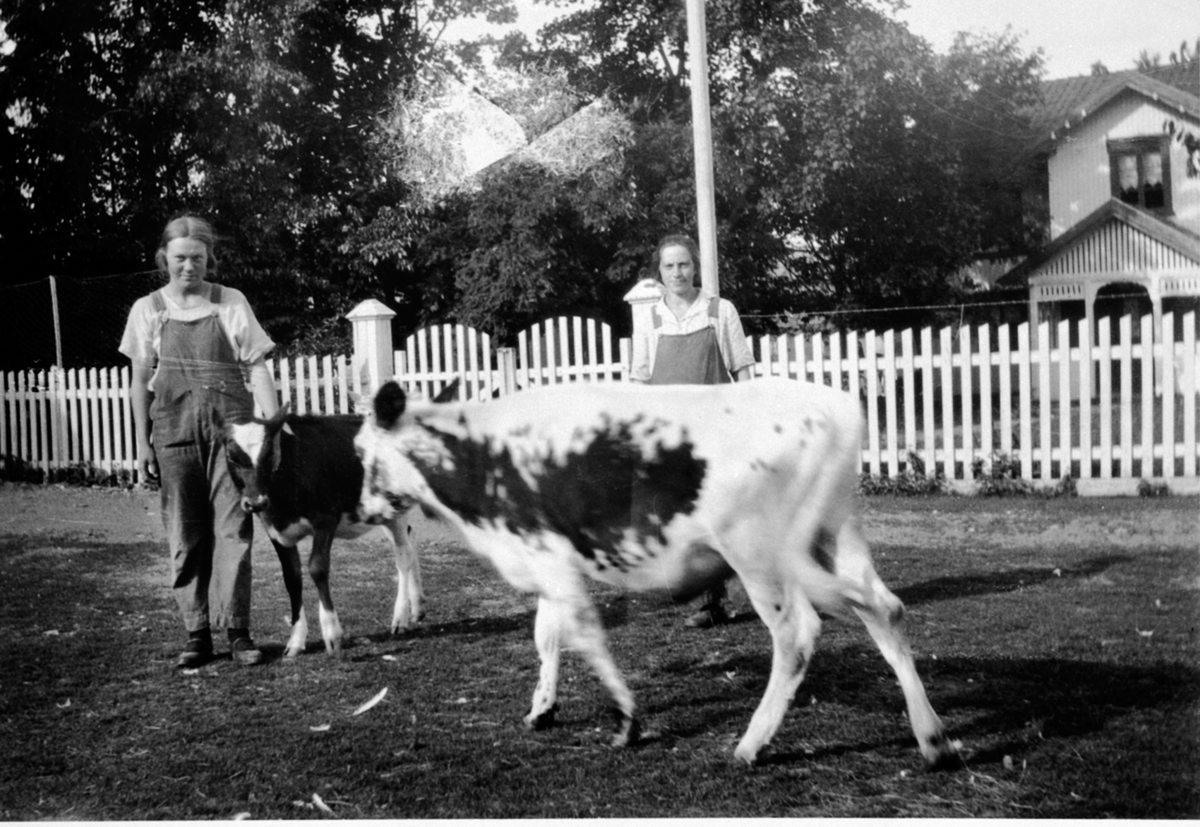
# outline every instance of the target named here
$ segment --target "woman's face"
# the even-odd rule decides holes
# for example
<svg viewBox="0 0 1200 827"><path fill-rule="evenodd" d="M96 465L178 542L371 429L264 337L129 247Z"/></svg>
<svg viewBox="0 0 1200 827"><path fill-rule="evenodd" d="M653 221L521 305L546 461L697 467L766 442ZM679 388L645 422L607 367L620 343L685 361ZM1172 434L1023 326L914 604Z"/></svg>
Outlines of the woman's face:
<svg viewBox="0 0 1200 827"><path fill-rule="evenodd" d="M659 276L665 288L672 293L684 297L690 297L694 291L695 265L688 249L681 245L670 245L660 250L659 271Z"/></svg>
<svg viewBox="0 0 1200 827"><path fill-rule="evenodd" d="M185 292L198 289L205 281L208 253L207 247L203 242L191 237L182 237L171 240L166 247L166 260L170 281Z"/></svg>

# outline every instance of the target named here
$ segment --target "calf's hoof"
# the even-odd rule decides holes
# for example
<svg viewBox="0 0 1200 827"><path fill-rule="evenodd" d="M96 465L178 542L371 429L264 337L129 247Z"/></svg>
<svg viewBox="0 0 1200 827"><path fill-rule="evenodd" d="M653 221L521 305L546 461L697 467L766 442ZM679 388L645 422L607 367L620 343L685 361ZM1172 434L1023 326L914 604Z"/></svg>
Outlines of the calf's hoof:
<svg viewBox="0 0 1200 827"><path fill-rule="evenodd" d="M612 746L617 747L630 747L636 745L640 736L640 726L636 718L622 715L612 739Z"/></svg>
<svg viewBox="0 0 1200 827"><path fill-rule="evenodd" d="M929 744L922 748L922 753L925 760L926 768L931 771L954 771L965 768L965 762L961 753L962 743L957 740L952 740L944 735L940 735L931 740Z"/></svg>
<svg viewBox="0 0 1200 827"><path fill-rule="evenodd" d="M554 725L555 721L555 716L558 706L555 704L546 711L536 715L532 713L524 718L523 721L526 728L533 731L539 731L547 729Z"/></svg>
<svg viewBox="0 0 1200 827"><path fill-rule="evenodd" d="M758 750L740 744L734 751L734 758L740 763L751 768L756 765L758 758Z"/></svg>

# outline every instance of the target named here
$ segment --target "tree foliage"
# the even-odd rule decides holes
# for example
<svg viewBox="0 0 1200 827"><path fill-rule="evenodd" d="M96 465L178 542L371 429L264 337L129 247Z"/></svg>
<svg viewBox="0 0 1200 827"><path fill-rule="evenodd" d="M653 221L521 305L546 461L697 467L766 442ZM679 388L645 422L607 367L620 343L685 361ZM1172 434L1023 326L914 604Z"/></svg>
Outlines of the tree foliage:
<svg viewBox="0 0 1200 827"><path fill-rule="evenodd" d="M854 0L752 2L748 0L718 0L707 4L721 289L737 304L751 329L766 329L783 308L810 311L946 303L958 287L952 276L978 256L1008 257L1026 251L1039 240L1039 223L1022 201L1028 171L1020 154L1027 131L1021 112L1037 100L1041 57L1023 54L1012 35L959 39L948 55L939 56L871 4ZM667 232L696 229L684 5L664 0L602 0L545 28L538 49L505 53L507 62L546 60L565 67L585 98L607 94L623 102L637 127L622 187L585 181L557 182L515 166L499 170L473 199L446 212L453 229L439 239L437 262L458 274L440 281L454 286L463 315L500 334L526 316L621 294L646 270L656 239ZM627 319L625 307L599 304L591 315Z"/></svg>
<svg viewBox="0 0 1200 827"><path fill-rule="evenodd" d="M246 288L270 333L293 349L324 349L345 338L341 315L362 298L395 292L408 275L400 261L371 254L378 235L367 228L406 197L402 187L382 176L371 139L376 117L394 88L410 79L425 43L415 29L412 3L399 0L235 0L188 3L103 1L37 3L3 0L0 12L10 46L0 60L0 86L12 126L5 135L3 253L20 262L24 281L49 273L83 275L147 269L164 220L185 209L212 217L224 241L220 280ZM392 219L390 229L403 233L416 225Z"/></svg>
<svg viewBox="0 0 1200 827"><path fill-rule="evenodd" d="M505 23L513 14L510 0L137 0L0 0L0 91L10 128L0 131L0 254L18 279L147 270L164 219L185 208L209 215L226 238L220 280L246 288L270 333L294 352L345 347L343 313L367 296L395 303L402 329L432 321L465 321L504 338L546 315L579 312L626 326L629 313L620 298L647 269L655 240L667 232L696 229L685 11L676 0L602 0L545 28L535 48L522 37L463 44L444 43L444 24L464 15ZM1022 207L1021 110L1035 99L1041 59L1023 54L1012 36L958 40L948 55L937 55L869 0L710 0L707 9L722 293L735 301L752 330L764 330L784 309L819 311L942 302L953 293L952 275L975 256L1019 254L1037 239ZM620 164L603 172L563 176L525 162L499 164L483 173L480 189L432 205L419 203L394 174L379 117L431 67L465 76L483 68L488 45L503 66L535 65L566 74L582 105L603 95L618 102L635 128Z"/></svg>

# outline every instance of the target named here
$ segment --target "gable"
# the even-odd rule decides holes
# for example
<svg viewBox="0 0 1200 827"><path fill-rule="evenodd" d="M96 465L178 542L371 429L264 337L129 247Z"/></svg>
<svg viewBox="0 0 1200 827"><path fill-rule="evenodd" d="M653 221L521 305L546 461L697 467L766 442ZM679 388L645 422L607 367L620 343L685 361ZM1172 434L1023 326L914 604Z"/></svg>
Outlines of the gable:
<svg viewBox="0 0 1200 827"><path fill-rule="evenodd" d="M1060 280L1099 274L1120 274L1137 275L1155 272L1200 272L1200 237L1163 220L1115 200L1110 201L1049 244L1040 255L1032 256L999 279L999 284L1015 285L1038 279Z"/></svg>
<svg viewBox="0 0 1200 827"><path fill-rule="evenodd" d="M1196 121L1200 120L1200 61L1139 71L1118 72L1099 76L1084 76L1045 81L1042 85L1042 103L1029 113L1035 152L1049 152L1083 122L1089 120L1121 97L1132 96L1170 113Z"/></svg>

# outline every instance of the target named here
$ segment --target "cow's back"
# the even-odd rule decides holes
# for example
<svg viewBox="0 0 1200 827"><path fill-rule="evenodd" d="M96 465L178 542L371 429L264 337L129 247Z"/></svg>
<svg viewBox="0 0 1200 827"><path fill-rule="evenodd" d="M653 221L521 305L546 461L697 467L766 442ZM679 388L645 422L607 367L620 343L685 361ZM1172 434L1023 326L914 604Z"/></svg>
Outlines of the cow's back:
<svg viewBox="0 0 1200 827"><path fill-rule="evenodd" d="M445 449L444 456L419 468L441 505L472 529L509 532L526 537L553 535L567 540L594 577L634 588L653 587L653 582L681 577L698 548L718 545L727 531L756 531L769 535L786 534L798 511L846 510L853 483L862 422L856 399L838 390L781 378L720 386L648 386L607 383L565 385L524 392L487 403L413 407L414 420Z"/></svg>

